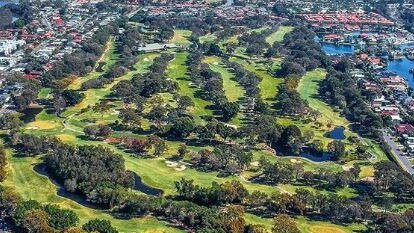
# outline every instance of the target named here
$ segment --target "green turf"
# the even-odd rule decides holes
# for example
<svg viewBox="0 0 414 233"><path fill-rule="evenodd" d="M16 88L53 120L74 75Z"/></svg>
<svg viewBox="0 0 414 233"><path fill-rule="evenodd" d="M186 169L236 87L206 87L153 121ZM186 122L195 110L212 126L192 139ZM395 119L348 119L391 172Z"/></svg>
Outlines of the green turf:
<svg viewBox="0 0 414 233"><path fill-rule="evenodd" d="M283 41L285 35L289 33L293 30L293 27L287 26L282 26L278 28L278 30L271 34L266 38L266 42L270 44L271 45L275 44L274 43Z"/></svg>
<svg viewBox="0 0 414 233"><path fill-rule="evenodd" d="M79 216L82 224L89 220L97 218L110 220L115 227L121 232L169 232L174 233L183 231L167 226L167 224L154 218L150 217L126 220L117 219L106 213L105 212L85 207L70 199L64 198L57 195L57 188L50 180L50 179L37 173L33 170L33 166L41 162L40 159L32 157L16 157L12 156L12 152L8 150L8 155L9 169L7 178L3 183L6 187L10 187L17 191L25 200L33 199L43 203L50 203L57 204L64 208L69 208L76 212Z"/></svg>
<svg viewBox="0 0 414 233"><path fill-rule="evenodd" d="M277 94L278 88L279 85L283 82L282 78L273 77L272 75L268 73L266 69L257 64L258 63L250 62L250 63L245 60L238 58L233 57L231 60L236 62L240 64L247 70L253 73L262 79L262 80L259 85L260 93L262 98L266 103L270 104L274 104L274 100Z"/></svg>
<svg viewBox="0 0 414 233"><path fill-rule="evenodd" d="M187 73L187 68L185 63L187 59L188 53L184 52L180 53L177 53L174 59L170 63L168 67L167 72L168 77L177 82L179 87L179 91L180 95L185 96L189 96L193 101L195 105L192 111L197 122L199 123L203 122L202 116L212 116L213 112L206 107L212 103L210 102L196 97L196 92L199 88L191 86L192 83L190 78Z"/></svg>
<svg viewBox="0 0 414 233"><path fill-rule="evenodd" d="M181 46L188 46L192 43L187 39L191 36L192 32L188 30L180 30L176 29L178 30L174 30L174 35L170 42L171 43Z"/></svg>

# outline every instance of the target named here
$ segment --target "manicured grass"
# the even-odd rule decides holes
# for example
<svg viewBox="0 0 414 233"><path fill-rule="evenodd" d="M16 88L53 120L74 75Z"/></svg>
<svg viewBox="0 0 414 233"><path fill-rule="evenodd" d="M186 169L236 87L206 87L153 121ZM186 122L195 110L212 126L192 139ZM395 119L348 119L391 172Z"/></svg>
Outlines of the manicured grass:
<svg viewBox="0 0 414 233"><path fill-rule="evenodd" d="M174 30L174 35L170 42L171 43L182 46L187 46L191 44L191 42L187 39L191 36L192 32L188 30Z"/></svg>
<svg viewBox="0 0 414 233"><path fill-rule="evenodd" d="M47 99L51 97L51 88L41 88L40 93L39 91L38 98L41 99Z"/></svg>
<svg viewBox="0 0 414 233"><path fill-rule="evenodd" d="M250 63L245 60L238 58L233 57L231 60L240 64L247 70L253 73L262 79L262 80L259 85L260 90L261 92L261 96L264 101L269 104L274 104L274 100L276 95L278 91L278 87L283 81L283 79L281 78L274 77L267 72L268 71L263 68L265 67L260 67L257 63L251 62Z"/></svg>
<svg viewBox="0 0 414 233"><path fill-rule="evenodd" d="M326 123L330 122L333 126L343 126L345 127L349 125L349 121L342 117L339 112L334 110L331 106L324 102L318 97L319 83L324 79L326 75L326 71L322 69L316 69L316 70L308 72L306 74L301 80L297 89L302 99L308 101L310 107L320 112L322 116L318 118L318 122L319 121Z"/></svg>
<svg viewBox="0 0 414 233"><path fill-rule="evenodd" d="M206 57L204 60L205 63L209 64L211 70L220 74L222 78L223 82L223 88L226 96L229 101L232 102L238 101L240 98L244 96L245 92L245 90L234 80L234 76L222 63L221 58L214 56L209 56L211 57Z"/></svg>
<svg viewBox="0 0 414 233"><path fill-rule="evenodd" d="M74 79L70 85L69 84L68 89L80 89L81 85L86 81L97 78L106 72L114 65L118 58L118 56L115 51L115 41L113 37L111 37L107 43L105 47L105 49L102 55L98 60L96 63L97 66L100 62L104 62L105 64L102 68L103 71L101 72L95 70L84 77L79 77Z"/></svg>
<svg viewBox="0 0 414 233"><path fill-rule="evenodd" d="M143 54L138 57L138 62L134 66L135 70L131 71L124 75L120 77L115 79L111 84L107 85L103 88L97 89L89 89L83 92L85 94L85 98L78 104L74 106L67 109L63 115L67 117L77 112L90 106L94 106L96 104L110 93L112 88L122 80L128 80L133 79L134 75L146 72L147 68L152 64L152 60L158 55L154 53L149 53L147 54Z"/></svg>
<svg viewBox="0 0 414 233"><path fill-rule="evenodd" d="M199 37L199 41L202 43L211 42L215 41L217 38L217 36L213 34L209 34Z"/></svg>
<svg viewBox="0 0 414 233"><path fill-rule="evenodd" d="M273 33L266 38L266 42L270 44L271 45L275 44L274 43L283 41L285 35L289 33L293 30L293 27L287 26L282 26L278 28L278 30Z"/></svg>
<svg viewBox="0 0 414 233"><path fill-rule="evenodd" d="M197 123L203 122L202 116L212 116L213 112L206 107L212 104L208 101L196 97L196 93L199 88L191 86L191 80L187 73L187 68L185 63L187 59L188 53L185 52L181 53L177 53L174 58L170 63L166 71L169 78L170 78L178 83L180 95L189 96L193 101L195 105L192 110L194 116Z"/></svg>
<svg viewBox="0 0 414 233"><path fill-rule="evenodd" d="M64 198L57 195L57 187L51 182L49 178L41 175L34 171L33 167L42 161L38 158L32 157L16 157L12 156L12 151L8 150L8 162L9 162L7 179L2 183L7 187L11 187L17 192L26 200L36 200L43 203L51 203L56 204L64 208L68 208L76 212L79 216L81 224L83 224L92 219L96 218L110 220L115 227L121 232L153 232L155 231L173 233L184 232L166 225L168 224L151 217L146 217L137 219L135 218L126 220L118 219L113 217L105 211L93 209L83 206L70 199Z"/></svg>
<svg viewBox="0 0 414 233"><path fill-rule="evenodd" d="M353 136L357 136L357 134L349 130L350 122L345 117L340 114L339 110L333 108L319 98L318 89L319 91L319 84L326 76L326 71L322 69L318 69L308 72L302 77L298 87L298 91L301 97L302 98L308 101L309 105L312 109L317 110L320 114L316 121L322 124L317 126L306 122L302 127L309 130L309 126L314 127L313 131L315 132L315 138L321 140L326 144L332 140L323 136L324 131L326 132L337 126L342 126L346 128L345 133L346 137ZM386 159L386 155L379 146L379 145L368 139L362 138L362 142L367 145L370 153L374 155L372 162L377 162ZM352 148L356 147L355 143L351 143L347 140L344 141L348 144L348 147Z"/></svg>
<svg viewBox="0 0 414 233"><path fill-rule="evenodd" d="M327 222L317 221L313 221L303 217L295 218L297 225L299 229L302 233L349 233L358 232L367 229L362 225L355 224L343 226L334 224ZM273 227L274 223L273 219L269 218L264 218L250 214L245 214L245 219L247 223L255 225L261 225L270 231Z"/></svg>

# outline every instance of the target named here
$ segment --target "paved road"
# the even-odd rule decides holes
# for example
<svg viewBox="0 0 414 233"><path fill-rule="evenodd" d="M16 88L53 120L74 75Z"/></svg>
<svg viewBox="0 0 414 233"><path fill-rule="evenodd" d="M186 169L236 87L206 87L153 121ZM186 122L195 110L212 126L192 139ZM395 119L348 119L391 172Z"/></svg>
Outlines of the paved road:
<svg viewBox="0 0 414 233"><path fill-rule="evenodd" d="M414 171L412 163L410 162L406 156L402 155L402 153L399 149L399 144L394 141L392 136L384 130L382 132L384 141L389 145L392 151L396 156L394 157L399 161L397 161L400 166L402 166L402 168L412 175L414 175Z"/></svg>

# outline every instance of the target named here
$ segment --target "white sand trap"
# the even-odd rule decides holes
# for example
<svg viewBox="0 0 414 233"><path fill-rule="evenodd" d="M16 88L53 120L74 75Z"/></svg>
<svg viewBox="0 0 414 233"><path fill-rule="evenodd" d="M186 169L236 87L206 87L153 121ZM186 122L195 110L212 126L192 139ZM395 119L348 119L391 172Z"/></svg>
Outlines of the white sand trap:
<svg viewBox="0 0 414 233"><path fill-rule="evenodd" d="M350 171L351 169L352 167L353 169L353 165L343 165L342 168L344 171Z"/></svg>
<svg viewBox="0 0 414 233"><path fill-rule="evenodd" d="M218 65L219 63L218 62L214 62L213 65Z"/></svg>
<svg viewBox="0 0 414 233"><path fill-rule="evenodd" d="M251 162L250 165L253 166L259 166L259 162L257 161L253 161L255 162Z"/></svg>
<svg viewBox="0 0 414 233"><path fill-rule="evenodd" d="M145 62L149 61L149 58L145 58L143 59Z"/></svg>
<svg viewBox="0 0 414 233"><path fill-rule="evenodd" d="M302 161L295 159L290 159L291 162L295 164L301 164L302 162Z"/></svg>
<svg viewBox="0 0 414 233"><path fill-rule="evenodd" d="M186 167L185 165L180 165L180 166L175 168L176 171L183 171L187 168Z"/></svg>
<svg viewBox="0 0 414 233"><path fill-rule="evenodd" d="M169 167L177 167L178 165L178 163L176 162L169 161L165 161L165 162L168 168Z"/></svg>

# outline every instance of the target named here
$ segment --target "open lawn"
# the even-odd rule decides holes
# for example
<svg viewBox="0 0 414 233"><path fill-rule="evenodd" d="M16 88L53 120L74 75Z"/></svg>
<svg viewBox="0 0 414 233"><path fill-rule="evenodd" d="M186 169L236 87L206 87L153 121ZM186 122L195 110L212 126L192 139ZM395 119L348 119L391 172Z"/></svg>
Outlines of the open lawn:
<svg viewBox="0 0 414 233"><path fill-rule="evenodd" d="M213 112L207 108L211 103L208 101L196 97L196 93L199 88L191 86L191 80L189 76L188 78L187 72L187 68L185 63L187 59L188 53L177 53L174 58L170 63L167 69L167 73L168 77L177 82L179 86L179 94L185 96L189 96L193 101L195 105L192 111L197 123L203 122L202 116L212 116Z"/></svg>
<svg viewBox="0 0 414 233"><path fill-rule="evenodd" d="M169 227L167 223L163 222L151 217L147 217L136 219L123 220L115 218L101 210L92 209L79 204L75 201L71 199L61 197L57 195L58 189L51 181L48 177L43 176L34 171L33 167L42 161L38 158L30 157L23 158L19 157L14 157L12 151L8 151L8 159L9 163L7 179L2 183L7 187L11 187L16 191L26 200L36 200L43 203L51 203L56 204L62 207L71 209L78 214L82 224L92 219L96 218L110 220L115 227L121 232L151 232L156 231L168 233L172 233L185 232L174 228Z"/></svg>
<svg viewBox="0 0 414 233"><path fill-rule="evenodd" d="M174 30L174 34L172 39L170 40L170 44L171 43L181 46L187 46L191 44L191 42L187 39L191 36L192 32L188 30Z"/></svg>
<svg viewBox="0 0 414 233"><path fill-rule="evenodd" d="M274 99L278 91L278 87L283 81L283 79L281 78L274 77L268 73L266 69L263 68L265 67L260 67L257 63L249 62L243 59L233 57L231 60L240 64L247 70L253 73L262 79L262 80L259 85L260 90L261 92L261 96L266 103L270 104L274 104Z"/></svg>
<svg viewBox="0 0 414 233"><path fill-rule="evenodd" d="M271 45L275 44L274 43L283 41L285 35L289 33L293 30L293 27L287 26L282 26L278 28L278 30L271 34L266 38L266 42L270 44Z"/></svg>
<svg viewBox="0 0 414 233"><path fill-rule="evenodd" d="M211 57L206 57L203 62L207 63L210 67L211 70L220 74L222 78L223 82L223 88L226 96L229 101L232 102L238 101L240 98L244 96L245 92L243 88L234 80L234 76L221 62L221 58L214 56L209 56Z"/></svg>
<svg viewBox="0 0 414 233"><path fill-rule="evenodd" d="M358 225L356 224L343 226L321 221L315 221L302 217L300 217L295 219L297 223L299 230L303 233L351 233L360 231L366 228L362 225ZM246 222L254 225L259 224L264 226L270 231L274 223L273 219L269 218L264 218L260 217L250 214L245 214L245 218Z"/></svg>

